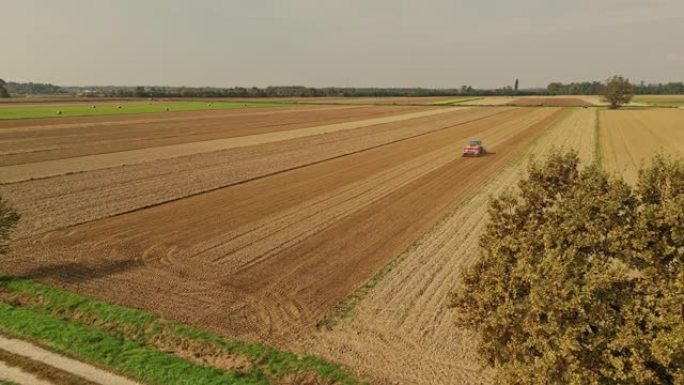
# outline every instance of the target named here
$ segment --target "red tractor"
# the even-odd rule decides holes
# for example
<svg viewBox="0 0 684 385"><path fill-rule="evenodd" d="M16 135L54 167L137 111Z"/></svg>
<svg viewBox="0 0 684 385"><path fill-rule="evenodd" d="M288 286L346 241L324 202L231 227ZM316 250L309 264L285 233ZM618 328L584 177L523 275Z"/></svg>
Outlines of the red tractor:
<svg viewBox="0 0 684 385"><path fill-rule="evenodd" d="M468 145L463 147L463 157L478 157L486 154L486 150L482 145L481 141L476 139L471 139Z"/></svg>

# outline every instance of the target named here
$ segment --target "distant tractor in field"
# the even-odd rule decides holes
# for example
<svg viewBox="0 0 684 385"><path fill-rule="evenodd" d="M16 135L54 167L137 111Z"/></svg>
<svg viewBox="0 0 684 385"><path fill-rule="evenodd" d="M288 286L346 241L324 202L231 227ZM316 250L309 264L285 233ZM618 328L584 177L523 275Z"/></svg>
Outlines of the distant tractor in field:
<svg viewBox="0 0 684 385"><path fill-rule="evenodd" d="M481 141L476 139L471 139L468 144L468 145L463 148L463 157L478 157L486 154L486 150L482 145Z"/></svg>

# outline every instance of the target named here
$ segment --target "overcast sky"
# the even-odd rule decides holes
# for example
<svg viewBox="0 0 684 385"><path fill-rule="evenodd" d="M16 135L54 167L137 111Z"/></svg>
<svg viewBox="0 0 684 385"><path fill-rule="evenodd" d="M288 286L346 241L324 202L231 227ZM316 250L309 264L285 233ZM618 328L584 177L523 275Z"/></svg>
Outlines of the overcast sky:
<svg viewBox="0 0 684 385"><path fill-rule="evenodd" d="M622 74L636 81L684 81L684 0L421 0L187 0L0 0L0 77L6 80L49 82L62 85L108 85L265 86L269 85L457 87L464 84L488 88L512 84L517 76L523 87L545 86L551 81L602 80L613 74Z"/></svg>

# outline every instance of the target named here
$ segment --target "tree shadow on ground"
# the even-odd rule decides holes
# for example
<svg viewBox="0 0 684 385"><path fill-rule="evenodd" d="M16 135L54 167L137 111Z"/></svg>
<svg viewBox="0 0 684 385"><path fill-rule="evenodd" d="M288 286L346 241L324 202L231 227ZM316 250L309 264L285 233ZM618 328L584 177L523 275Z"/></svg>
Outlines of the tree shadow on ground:
<svg viewBox="0 0 684 385"><path fill-rule="evenodd" d="M70 262L37 267L28 271L20 276L19 278L38 280L47 278L73 284L85 282L118 274L135 269L142 266L143 262L139 260L121 260L119 261L108 261L95 264L89 264L77 262Z"/></svg>

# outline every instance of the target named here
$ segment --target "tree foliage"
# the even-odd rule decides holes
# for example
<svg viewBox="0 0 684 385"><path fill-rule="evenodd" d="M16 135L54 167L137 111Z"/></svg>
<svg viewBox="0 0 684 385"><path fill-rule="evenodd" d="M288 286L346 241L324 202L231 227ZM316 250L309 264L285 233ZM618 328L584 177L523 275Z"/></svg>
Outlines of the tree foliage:
<svg viewBox="0 0 684 385"><path fill-rule="evenodd" d="M16 225L20 217L15 211L10 208L6 201L4 201L0 196L0 254L4 254L7 252L7 248L10 235L11 232Z"/></svg>
<svg viewBox="0 0 684 385"><path fill-rule="evenodd" d="M0 79L0 98L9 98L10 96L10 95L5 86L6 84L6 82L2 79Z"/></svg>
<svg viewBox="0 0 684 385"><path fill-rule="evenodd" d="M650 167L642 171L636 189L609 175L593 164L579 171L577 154L571 152L552 155L542 164L530 164L527 177L519 183L519 193L507 193L491 201L489 208L490 221L481 239L481 258L465 275L462 284L453 295L452 304L457 310L457 324L479 332L479 353L487 364L497 369L497 383L510 385L567 384L684 384L684 224L684 162L657 157Z"/></svg>
<svg viewBox="0 0 684 385"><path fill-rule="evenodd" d="M50 84L44 83L35 83L31 82L27 83L19 83L11 81L7 82L5 87L10 94L17 95L63 95L68 94L67 90L61 87Z"/></svg>
<svg viewBox="0 0 684 385"><path fill-rule="evenodd" d="M602 99L610 103L610 108L614 109L630 102L634 95L634 86L630 83L628 79L618 75L608 78L601 94Z"/></svg>

